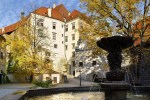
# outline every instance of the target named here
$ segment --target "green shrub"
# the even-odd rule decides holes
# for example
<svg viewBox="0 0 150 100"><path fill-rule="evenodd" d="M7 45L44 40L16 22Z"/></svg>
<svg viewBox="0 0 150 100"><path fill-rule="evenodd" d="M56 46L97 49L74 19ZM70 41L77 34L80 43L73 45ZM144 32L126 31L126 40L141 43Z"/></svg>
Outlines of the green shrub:
<svg viewBox="0 0 150 100"><path fill-rule="evenodd" d="M44 81L39 81L35 80L37 81L33 81L33 85L34 84L39 87L48 88L49 86L52 82L52 80Z"/></svg>

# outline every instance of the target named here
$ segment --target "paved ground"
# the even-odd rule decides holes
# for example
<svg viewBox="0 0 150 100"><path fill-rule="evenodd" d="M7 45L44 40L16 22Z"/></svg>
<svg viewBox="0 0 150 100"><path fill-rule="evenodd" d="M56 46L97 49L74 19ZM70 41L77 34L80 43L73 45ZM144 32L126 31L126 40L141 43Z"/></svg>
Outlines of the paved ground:
<svg viewBox="0 0 150 100"><path fill-rule="evenodd" d="M75 78L71 78L71 80L70 78L68 83L59 84L55 87L76 87L80 86L80 80ZM99 84L96 83L83 80L81 80L81 86L94 86Z"/></svg>
<svg viewBox="0 0 150 100"><path fill-rule="evenodd" d="M26 90L33 86L32 84L0 84L0 100L6 100L4 99L5 97L6 96L13 93L17 91L24 90Z"/></svg>
<svg viewBox="0 0 150 100"><path fill-rule="evenodd" d="M15 93L17 91L24 91L29 89L35 85L31 84L0 84L0 100L17 100L16 97L17 99L17 95L13 95L13 93ZM68 83L62 83L55 86L56 87L76 87L80 86L80 80L78 79L72 78L68 80ZM91 86L91 87L99 84L91 82L90 82L82 80L81 81L81 86ZM14 98L16 99L11 99Z"/></svg>

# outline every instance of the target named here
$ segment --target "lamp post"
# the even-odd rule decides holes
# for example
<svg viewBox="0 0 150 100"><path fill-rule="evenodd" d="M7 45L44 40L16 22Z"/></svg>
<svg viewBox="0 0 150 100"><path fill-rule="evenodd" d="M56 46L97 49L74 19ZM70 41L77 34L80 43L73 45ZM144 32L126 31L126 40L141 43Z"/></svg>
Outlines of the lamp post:
<svg viewBox="0 0 150 100"><path fill-rule="evenodd" d="M81 74L82 70L81 72L81 66L79 65L77 72L80 72L80 87L81 85ZM76 56L78 51L79 53L80 51L80 50L76 48L75 50L76 52Z"/></svg>
<svg viewBox="0 0 150 100"><path fill-rule="evenodd" d="M79 39L77 42L77 47L75 49L75 53L76 51L75 56L77 56L77 52L83 51L82 49L81 51L80 45L82 42L80 38ZM78 73L79 71L80 73L80 87L81 85L81 74L82 70L81 72L81 66L79 65Z"/></svg>

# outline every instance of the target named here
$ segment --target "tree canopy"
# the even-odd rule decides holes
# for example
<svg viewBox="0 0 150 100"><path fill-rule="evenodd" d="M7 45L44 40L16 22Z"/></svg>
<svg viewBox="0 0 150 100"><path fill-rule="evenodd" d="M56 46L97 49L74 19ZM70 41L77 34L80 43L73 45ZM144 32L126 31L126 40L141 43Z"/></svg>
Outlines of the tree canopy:
<svg viewBox="0 0 150 100"><path fill-rule="evenodd" d="M148 0L80 0L81 2L81 7L84 9L86 9L88 17L88 24L86 25L81 29L80 28L81 37L88 42L90 48L97 50L96 47L97 47L95 42L99 39L103 37L113 36L112 35L112 33L117 33L126 36L130 36L134 38L134 34L139 34L141 41L144 36L145 32L150 24L148 21L147 23L147 19L150 14L150 1ZM139 29L138 27L139 32L135 31L137 32L134 31L137 30L137 26L135 29L136 24L140 21L141 25ZM116 27L113 26L117 25L116 26ZM98 51L95 52L98 53Z"/></svg>
<svg viewBox="0 0 150 100"><path fill-rule="evenodd" d="M45 41L48 37L44 28L45 27L40 28L40 32L39 30L34 30L35 25L31 25L30 20L26 23L27 24L18 27L14 32L9 35L6 36L6 42L3 44L8 47L9 53L8 69L9 67L11 71L12 72L21 73L25 73L29 75L36 73L47 73L51 72L52 68L52 64L51 59L45 59L45 51L44 46L46 46L46 41Z"/></svg>

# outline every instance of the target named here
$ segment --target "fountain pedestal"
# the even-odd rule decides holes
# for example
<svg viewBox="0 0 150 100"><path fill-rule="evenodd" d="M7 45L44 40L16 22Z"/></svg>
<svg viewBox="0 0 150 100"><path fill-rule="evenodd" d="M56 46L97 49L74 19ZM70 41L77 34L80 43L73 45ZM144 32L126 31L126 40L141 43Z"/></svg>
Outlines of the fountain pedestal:
<svg viewBox="0 0 150 100"><path fill-rule="evenodd" d="M105 91L105 100L127 100L127 91L128 91L130 87L128 83L124 82L113 82L111 83L102 83L100 84L102 89L106 90Z"/></svg>
<svg viewBox="0 0 150 100"><path fill-rule="evenodd" d="M127 48L133 45L134 42L132 38L130 37L116 36L112 36L114 37L102 38L101 40L97 41L97 43L98 47L99 47L105 50L109 53L107 57L108 62L110 69L109 67L109 72L106 73L106 78L109 83L101 83L101 88L105 90L105 100L126 100L126 97L127 91L129 88L129 84L128 84L122 80L124 80L125 73L121 70L122 56L121 54L122 50Z"/></svg>

